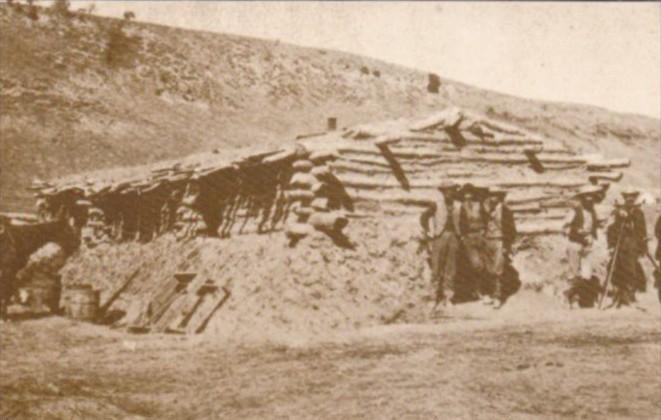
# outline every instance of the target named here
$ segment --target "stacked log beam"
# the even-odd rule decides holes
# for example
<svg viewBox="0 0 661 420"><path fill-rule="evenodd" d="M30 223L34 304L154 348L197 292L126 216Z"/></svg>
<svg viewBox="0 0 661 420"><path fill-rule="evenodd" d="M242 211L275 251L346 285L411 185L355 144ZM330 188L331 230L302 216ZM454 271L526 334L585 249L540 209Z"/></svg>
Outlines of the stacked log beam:
<svg viewBox="0 0 661 420"><path fill-rule="evenodd" d="M314 230L306 223L312 212L310 205L314 198L314 194L311 190L316 181L315 177L309 173L314 166L313 162L308 159L309 153L304 153L291 165L294 173L289 185L289 190L285 192L285 196L292 207L296 220L288 221L285 227L286 235L293 240L299 240L309 235Z"/></svg>
<svg viewBox="0 0 661 420"><path fill-rule="evenodd" d="M625 168L631 165L630 159L623 159L601 160L596 160L588 162L587 167L588 171L593 171L597 172L602 171L607 171L611 169L620 168Z"/></svg>
<svg viewBox="0 0 661 420"><path fill-rule="evenodd" d="M588 182L586 179L574 178L548 178L532 177L528 179L510 180L489 178L476 173L474 176L464 178L460 177L453 177L455 182L460 184L471 183L477 183L485 187L496 186L508 189L526 188L565 189L570 189L574 190L584 185ZM349 174L351 175L338 174L338 177L346 187L358 189L373 190L380 190L399 189L401 186L394 177L385 179L362 175ZM432 178L411 180L409 183L411 189L419 189L423 190L434 189L445 178L442 176L436 176Z"/></svg>
<svg viewBox="0 0 661 420"><path fill-rule="evenodd" d="M475 153L463 153L459 151L444 152L408 150L404 152L394 151L393 155L404 165L412 163L422 166L432 167L450 163L475 163L517 165L529 165L531 161L523 154ZM390 166L383 158L379 151L363 150L347 150L341 154L341 160L389 168ZM586 166L586 160L579 156L564 156L551 153L541 153L537 155L538 161L545 167L559 165L574 167Z"/></svg>
<svg viewBox="0 0 661 420"><path fill-rule="evenodd" d="M328 193L328 182L331 171L326 163L336 157L333 153L308 154L292 163L292 168L295 172L290 182L289 189L287 196L294 205L293 212L297 218L293 221L288 222L286 229L287 236L293 240L299 240L311 234L315 229L330 234L339 234L348 225L348 219L344 213L330 208Z"/></svg>

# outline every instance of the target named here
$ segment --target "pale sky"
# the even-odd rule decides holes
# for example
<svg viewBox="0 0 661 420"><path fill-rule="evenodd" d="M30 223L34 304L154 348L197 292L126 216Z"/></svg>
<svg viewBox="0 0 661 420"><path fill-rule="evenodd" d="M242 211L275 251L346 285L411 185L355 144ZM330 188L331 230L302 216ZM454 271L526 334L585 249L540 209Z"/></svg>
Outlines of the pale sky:
<svg viewBox="0 0 661 420"><path fill-rule="evenodd" d="M348 2L259 2L95 1L98 14L120 17L126 9L133 11L138 21L149 21L171 26L276 39L294 44L340 50L365 55L414 68L435 72L444 77L480 87L530 98L598 105L609 109L661 117L661 3L514 3ZM90 2L74 1L71 8L82 7Z"/></svg>

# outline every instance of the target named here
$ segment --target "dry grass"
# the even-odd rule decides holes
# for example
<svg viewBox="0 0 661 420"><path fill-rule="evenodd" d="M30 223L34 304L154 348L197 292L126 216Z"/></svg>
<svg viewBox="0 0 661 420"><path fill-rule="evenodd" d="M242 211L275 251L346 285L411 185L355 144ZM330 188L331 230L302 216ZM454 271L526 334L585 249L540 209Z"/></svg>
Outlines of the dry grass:
<svg viewBox="0 0 661 420"><path fill-rule="evenodd" d="M452 103L541 132L589 152L601 152L609 156L631 157L635 165L627 174L635 185L658 189L658 170L661 158L648 152L658 149L660 134L658 121L638 116L617 114L591 107L536 102L476 89L442 78L439 94L427 93L427 73L343 53L296 47L280 43L226 35L195 32L133 22L124 25L129 51L118 63L108 64L106 48L115 21L98 17L65 21L44 17L35 22L1 4L0 9L0 134L1 210L23 210L31 208L34 200L24 188L34 176L45 178L96 169L139 164L217 148L282 143L301 133L322 131L327 116L336 116L341 126L390 118L424 115ZM368 75L360 73L363 66L373 72Z"/></svg>
<svg viewBox="0 0 661 420"><path fill-rule="evenodd" d="M437 324L393 326L332 335L311 341L297 341L295 335L282 342L235 343L164 336L134 336L56 318L2 325L2 375L0 379L0 417L15 419L98 419L153 418L192 419L238 418L482 418L486 419L573 418L657 418L661 411L659 392L661 337L658 326L658 305L649 299L650 314L629 310L610 312L552 310L530 321L521 307L512 309L510 314L469 322L456 315Z"/></svg>

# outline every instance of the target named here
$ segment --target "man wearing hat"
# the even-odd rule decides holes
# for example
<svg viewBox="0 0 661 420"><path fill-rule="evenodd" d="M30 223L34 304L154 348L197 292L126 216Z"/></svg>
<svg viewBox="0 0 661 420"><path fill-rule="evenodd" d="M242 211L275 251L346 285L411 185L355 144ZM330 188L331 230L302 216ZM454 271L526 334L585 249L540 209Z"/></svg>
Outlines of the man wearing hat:
<svg viewBox="0 0 661 420"><path fill-rule="evenodd" d="M420 221L423 236L429 243L432 276L432 280L436 285L436 304L452 302L457 272L457 263L459 251L459 232L458 227L453 216L454 202L458 186L450 182L444 182L436 188L442 193L442 200L435 200L421 216Z"/></svg>
<svg viewBox="0 0 661 420"><path fill-rule="evenodd" d="M467 262L467 275L473 294L477 293L484 296L486 293L483 280L486 276L484 259L486 246L484 234L485 234L487 217L482 202L483 194L485 190L470 183L466 183L461 190L463 198L460 219L460 233Z"/></svg>
<svg viewBox="0 0 661 420"><path fill-rule="evenodd" d="M607 230L607 238L608 246L611 256L612 285L614 289L613 302L617 307L635 303L635 291L644 291L646 287L646 280L639 259L647 254L647 232L645 218L640 206L636 201L640 192L631 189L622 192L624 203L615 205L612 221Z"/></svg>
<svg viewBox="0 0 661 420"><path fill-rule="evenodd" d="M513 214L505 203L507 191L499 187L489 188L489 194L484 203L487 221L485 231L485 256L484 260L488 283L487 288L493 299L488 300L486 304L496 304L495 308L500 308L506 299L505 280L505 268L508 263L516 233L516 229Z"/></svg>
<svg viewBox="0 0 661 420"><path fill-rule="evenodd" d="M570 287L565 293L571 307L574 301L578 300L580 306L593 306L598 297L599 289L599 282L592 275L592 245L597 236L598 220L594 206L594 200L602 190L599 186L587 185L580 189L576 195L577 202L572 211L565 220L564 227L569 240L567 254L570 276Z"/></svg>

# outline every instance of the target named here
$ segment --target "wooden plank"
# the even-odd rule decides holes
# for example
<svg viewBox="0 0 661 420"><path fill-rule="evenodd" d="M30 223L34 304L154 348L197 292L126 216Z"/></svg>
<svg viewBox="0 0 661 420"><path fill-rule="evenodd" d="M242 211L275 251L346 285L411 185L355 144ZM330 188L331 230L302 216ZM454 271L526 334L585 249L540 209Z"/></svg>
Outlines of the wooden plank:
<svg viewBox="0 0 661 420"><path fill-rule="evenodd" d="M519 156L510 156L502 154L492 153L485 153L478 156L462 156L462 160L469 162L489 162L507 164L528 164L529 160L527 156L523 155ZM583 158L576 156L565 156L542 153L536 154L538 161L545 165L550 163L553 164L559 163L570 164L584 164L585 160Z"/></svg>
<svg viewBox="0 0 661 420"><path fill-rule="evenodd" d="M391 150L393 156L397 158L419 159L424 158L437 158L446 156L449 152L443 153L437 149L425 148L417 148L393 147ZM341 155L361 155L382 156L382 153L380 149L371 145L363 145L357 144L354 146L345 146L338 149Z"/></svg>
<svg viewBox="0 0 661 420"><path fill-rule="evenodd" d="M544 209L538 212L514 212L516 223L534 221L557 220L562 220L566 217L569 212L569 208L547 208L549 209Z"/></svg>
<svg viewBox="0 0 661 420"><path fill-rule="evenodd" d="M457 160L470 162L475 161L494 162L516 164L522 164L530 162L526 154L527 149L522 147L486 147L482 146L476 147L469 146L462 149L454 147L412 147L402 144L390 147L392 155L398 159L418 160L425 159L453 158ZM535 157L543 164L567 163L572 164L585 164L584 157L574 155L570 152L563 151L559 154L556 150L549 153L540 148ZM378 156L382 154L379 149L370 145L358 145L346 146L339 148L339 152L342 157L353 157L362 158L366 156Z"/></svg>
<svg viewBox="0 0 661 420"><path fill-rule="evenodd" d="M589 174L589 180L594 183L601 181L606 181L619 182L623 177L623 172L594 172Z"/></svg>
<svg viewBox="0 0 661 420"><path fill-rule="evenodd" d="M322 164L339 158L339 153L335 150L318 150L316 151L312 151L309 155L309 159L316 164Z"/></svg>
<svg viewBox="0 0 661 420"><path fill-rule="evenodd" d="M230 297L231 293L226 287L222 287L211 294L206 295L203 302L194 316L190 320L186 329L186 333L190 334L203 332L207 325L214 315L224 304Z"/></svg>
<svg viewBox="0 0 661 420"><path fill-rule="evenodd" d="M519 137L511 135L507 136L495 136L490 138L487 136L481 138L466 130L461 130L461 133L464 137L467 144L492 145L496 146L515 145L543 145L544 141L536 138L532 138L529 136L521 136ZM439 133L431 134L419 132L408 134L402 134L401 137L402 141L409 140L426 141L434 143L447 143L451 141L448 135Z"/></svg>
<svg viewBox="0 0 661 420"><path fill-rule="evenodd" d="M394 189L388 190L366 190L348 189L348 193L352 200L357 204L362 202L373 203L395 203L407 205L423 207L428 205L433 202L438 193L435 189L417 190L408 192ZM516 206L537 204L543 208L558 207L567 207L571 205L571 199L567 196L558 193L552 194L540 192L520 191L514 191L507 196L507 203L512 207Z"/></svg>
<svg viewBox="0 0 661 420"><path fill-rule="evenodd" d="M99 311L100 317L103 317L111 306L128 287L137 276L140 272L140 268L137 268L117 290L100 306Z"/></svg>
<svg viewBox="0 0 661 420"><path fill-rule="evenodd" d="M517 224L517 232L522 235L531 236L539 235L558 234L564 234L563 221L551 220L546 221L534 221L523 223Z"/></svg>
<svg viewBox="0 0 661 420"><path fill-rule="evenodd" d="M168 306L166 310L157 321L151 323L151 331L156 332L167 332L174 320L181 316L182 309L187 305L188 301L195 297L186 289L175 295L173 302Z"/></svg>
<svg viewBox="0 0 661 420"><path fill-rule="evenodd" d="M625 158L617 159L594 161L587 161L587 169L590 171L600 172L601 171L608 171L609 169L620 168L624 168L629 167L631 163L629 159Z"/></svg>
<svg viewBox="0 0 661 420"><path fill-rule="evenodd" d="M218 290L218 288L214 281L208 279L191 286L189 296L179 307L176 315L170 323L168 327L169 330L185 332L196 313L204 303L206 296Z"/></svg>
<svg viewBox="0 0 661 420"><path fill-rule="evenodd" d="M524 214L529 213L539 213L543 210L539 202L533 202L531 203L517 203L519 204L512 203L508 203L511 210L515 213L520 213Z"/></svg>
<svg viewBox="0 0 661 420"><path fill-rule="evenodd" d="M479 176L505 178L518 178L530 175L535 177L544 176L555 178L559 175L579 178L587 180L585 172L578 167L571 169L565 169L560 175L556 170L543 175L538 175L526 166L504 165L485 162L464 162L458 161L454 162L418 161L399 161L401 168L410 180L427 175L434 177L447 175L453 177L460 176L464 173L466 177ZM367 175L385 175L392 172L391 166L381 161L370 159L339 159L330 166L335 173L351 173Z"/></svg>
<svg viewBox="0 0 661 420"><path fill-rule="evenodd" d="M196 308L196 304L199 300L198 292L208 281L206 278L197 276L192 278L188 276L180 278L180 281L187 282L185 286L158 321L152 324L152 331L157 332L178 332L182 327L182 323Z"/></svg>
<svg viewBox="0 0 661 420"><path fill-rule="evenodd" d="M327 132L323 131L321 132L317 132L304 134L300 134L295 137L296 140L298 140L315 137L319 137L327 134Z"/></svg>
<svg viewBox="0 0 661 420"><path fill-rule="evenodd" d="M160 293L151 303L153 315L148 321L152 331L161 332L166 330L180 303L187 294L189 284L195 279L196 273L180 273L166 283Z"/></svg>
<svg viewBox="0 0 661 420"><path fill-rule="evenodd" d="M533 177L516 181L503 180L492 177L475 176L477 177L458 178L454 181L460 184L469 183L476 183L482 186L495 186L509 189L528 188L576 189L586 184L586 181L579 179L560 179ZM379 179L371 176L338 174L338 179L347 187L370 189L396 189L401 188L399 182L393 179ZM420 180L414 180L409 182L410 188L415 189L433 189L445 178L441 176Z"/></svg>
<svg viewBox="0 0 661 420"><path fill-rule="evenodd" d="M480 145L478 146L472 145L474 146L467 146L465 150L469 150L474 153L483 154L517 154L522 155L530 151L529 147L534 147L534 153L541 153L544 149L540 146L528 146L524 147L518 146L484 146Z"/></svg>
<svg viewBox="0 0 661 420"><path fill-rule="evenodd" d="M417 157L412 157L405 153L399 155L400 164L405 168L407 164L414 163L420 166L437 166L444 163L465 163L469 164L474 163L516 165L527 165L530 163L528 158L524 155L516 155L500 154L496 153L472 154L457 152L420 152ZM341 160L385 167L389 167L384 158L377 153L369 152L361 153L345 152L341 154ZM569 156L561 156L550 154L539 154L537 156L540 162L546 167L547 164L568 164L581 165L586 162L581 157Z"/></svg>
<svg viewBox="0 0 661 420"><path fill-rule="evenodd" d="M585 165L580 163L568 164L547 164L549 163L543 165L543 173L556 173L568 171L585 171Z"/></svg>
<svg viewBox="0 0 661 420"><path fill-rule="evenodd" d="M350 162L339 160L331 164L332 171L337 174L351 174L377 176L393 176L393 171L388 167L383 167L376 165L365 164L354 162ZM417 175L426 175L443 178L450 177L468 177L472 176L481 171L459 170L455 170L445 167L442 171L427 167L419 167L408 165L404 165L404 171L410 179Z"/></svg>
<svg viewBox="0 0 661 420"><path fill-rule="evenodd" d="M356 156L346 155L342 155L338 161L353 162L361 164L367 164L387 168L391 168L390 164L386 161L384 157L379 155L360 155ZM429 167L438 166L447 163L462 163L462 158L458 155L456 156L446 156L442 158L419 160L411 162L404 161L399 164L405 168L408 164L413 164L421 167L425 166Z"/></svg>
<svg viewBox="0 0 661 420"><path fill-rule="evenodd" d="M284 161L291 159L296 156L296 149L292 147L288 149L272 155L263 158L262 163L268 164L273 163Z"/></svg>
<svg viewBox="0 0 661 420"><path fill-rule="evenodd" d="M431 191L426 193L424 192L419 192L391 191L385 193L381 192L357 191L349 191L348 194L355 202L361 202L365 201L370 202L386 202L403 204L417 206L427 206L434 201L434 196Z"/></svg>

